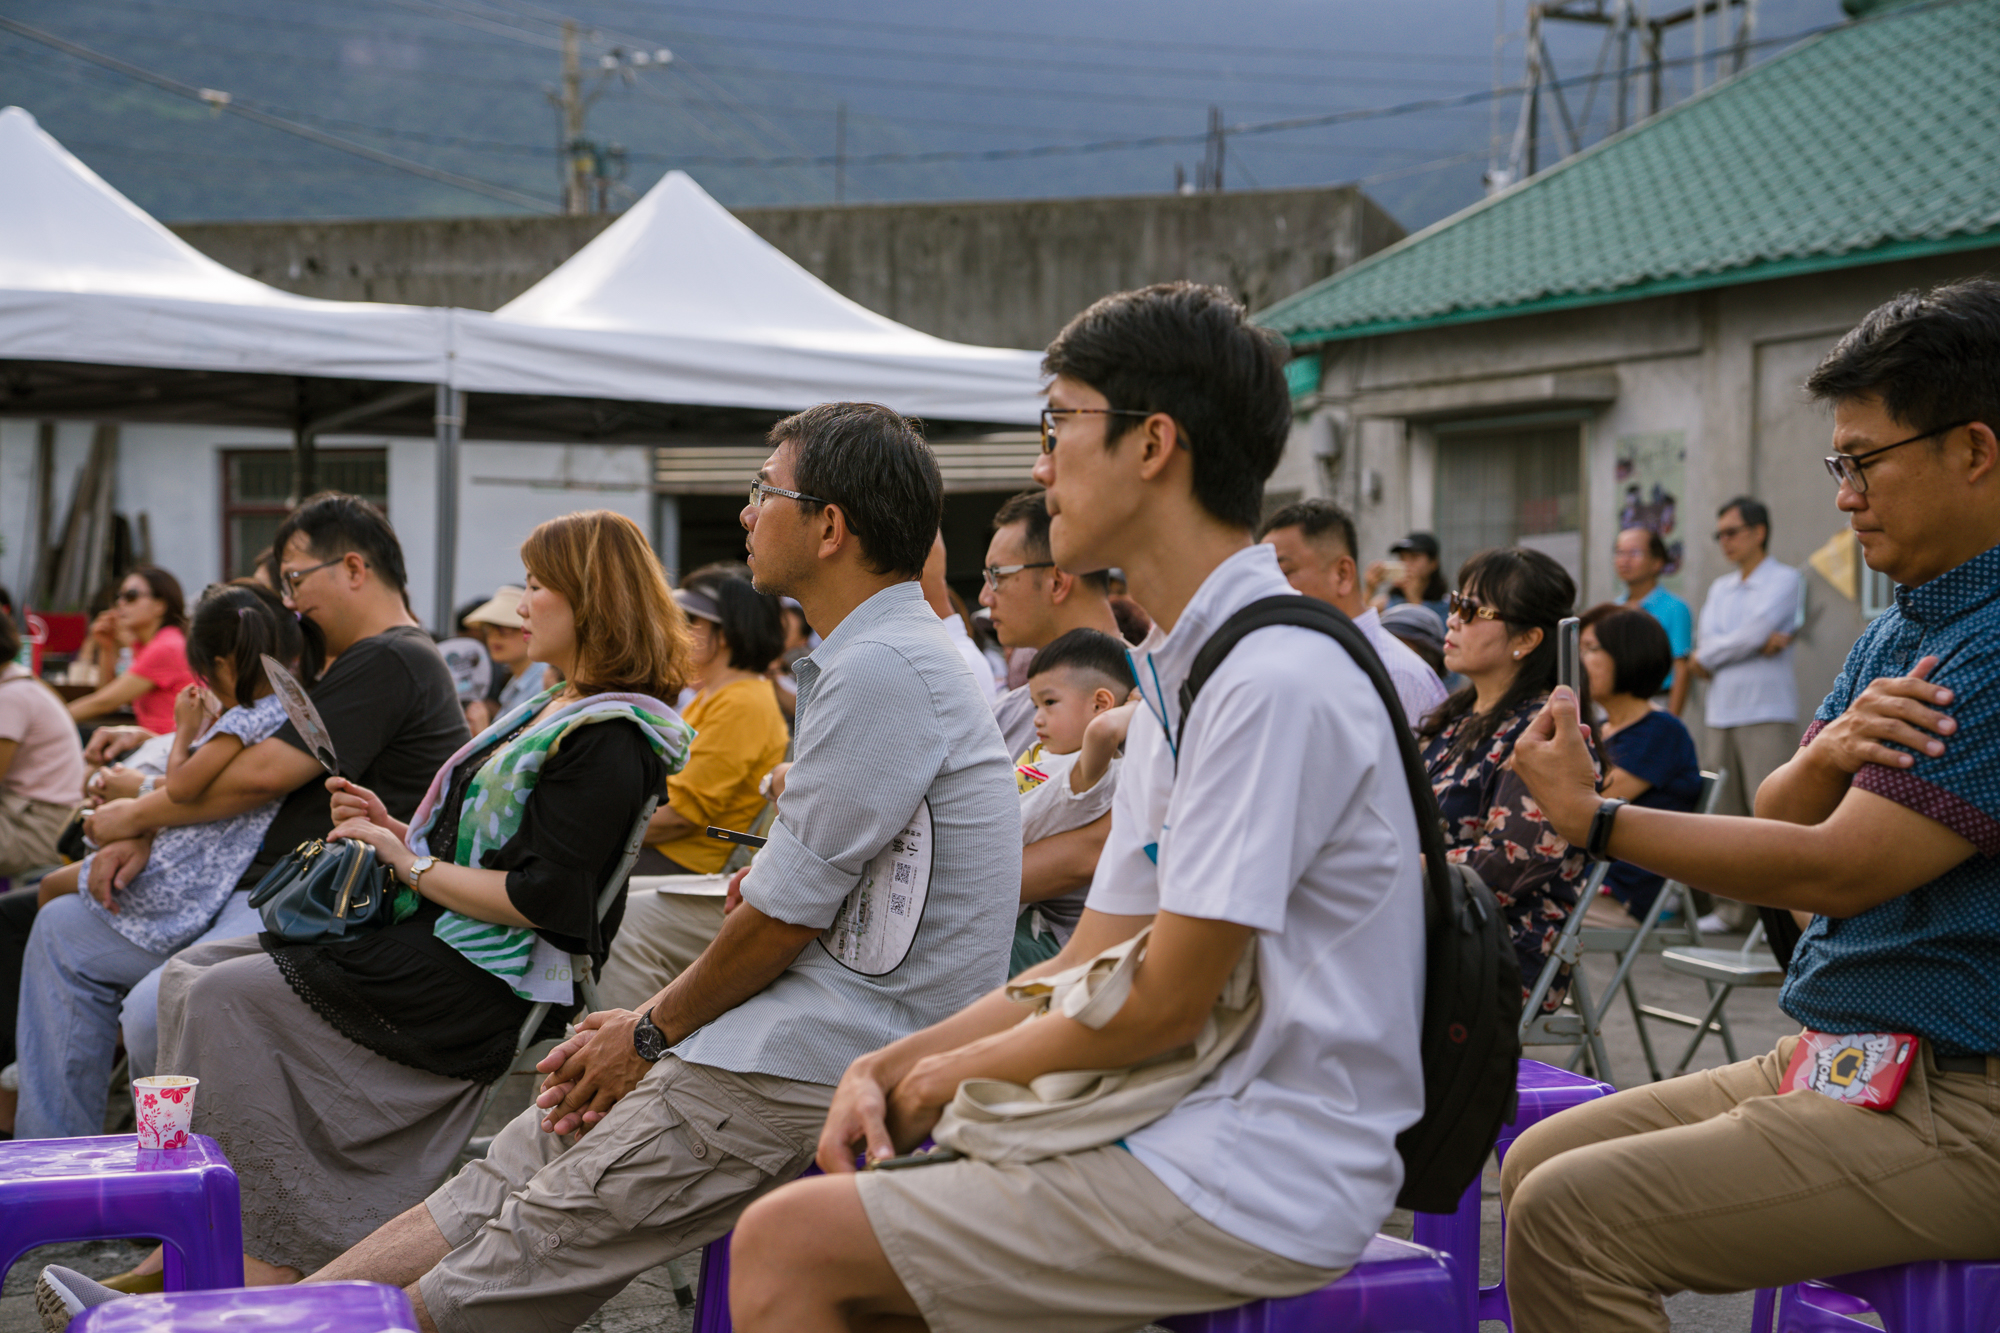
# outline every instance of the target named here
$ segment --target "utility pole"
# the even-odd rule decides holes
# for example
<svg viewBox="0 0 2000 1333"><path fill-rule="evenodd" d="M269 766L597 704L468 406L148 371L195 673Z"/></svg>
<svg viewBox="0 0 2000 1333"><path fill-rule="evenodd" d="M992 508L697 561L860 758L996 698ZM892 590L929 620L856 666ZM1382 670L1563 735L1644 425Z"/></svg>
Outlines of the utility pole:
<svg viewBox="0 0 2000 1333"><path fill-rule="evenodd" d="M563 188L564 212L573 216L589 211L586 158L582 155L586 111L583 100L579 44L580 34L575 21L566 19L563 24L561 89Z"/></svg>
<svg viewBox="0 0 2000 1333"><path fill-rule="evenodd" d="M1224 128L1221 109L1213 104L1209 109L1207 133L1203 160L1197 165L1196 191L1201 192L1222 192L1224 188L1224 176L1226 145L1226 132Z"/></svg>
<svg viewBox="0 0 2000 1333"><path fill-rule="evenodd" d="M835 201L836 205L844 203L846 170L846 146L847 104L843 101L837 105L836 122L835 167Z"/></svg>
<svg viewBox="0 0 2000 1333"><path fill-rule="evenodd" d="M562 30L560 85L546 88L547 95L558 116L558 154L560 191L565 215L609 212L612 187L624 179L628 156L622 145L597 143L587 136L587 117L590 109L614 79L629 83L635 80L634 70L669 66L674 56L665 48L652 51L613 49L598 59L599 72L591 89L585 92L581 53L582 32L575 21L565 19Z"/></svg>
<svg viewBox="0 0 2000 1333"><path fill-rule="evenodd" d="M1645 0L1532 0L1527 9L1525 83L1515 135L1506 162L1496 160L1487 172L1489 192L1534 175L1542 168L1582 150L1593 123L1592 110L1609 62L1617 66L1610 74L1614 95L1607 100L1606 133L1617 133L1630 126L1629 109L1636 92L1641 120L1665 110L1663 45L1668 32L1685 26L1692 30L1692 88L1698 93L1721 75L1726 43L1730 74L1747 69L1755 24L1756 0L1689 0L1684 8L1649 17ZM1546 25L1555 22L1599 27L1605 33L1595 67L1587 79L1581 113L1574 116L1548 45ZM1541 138L1545 125L1555 130L1553 152L1544 156ZM1727 35L1731 8L1739 13L1733 38ZM1637 41L1639 66L1629 64L1634 37ZM1715 20L1717 41L1710 42L1709 19ZM1500 16L1504 36L1504 4Z"/></svg>

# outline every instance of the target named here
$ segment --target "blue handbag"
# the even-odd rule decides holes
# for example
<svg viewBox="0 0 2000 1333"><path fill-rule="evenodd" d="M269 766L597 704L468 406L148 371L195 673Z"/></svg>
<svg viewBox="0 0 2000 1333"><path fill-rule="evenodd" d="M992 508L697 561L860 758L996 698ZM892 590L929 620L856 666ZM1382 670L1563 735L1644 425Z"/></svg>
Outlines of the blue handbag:
<svg viewBox="0 0 2000 1333"><path fill-rule="evenodd" d="M286 854L254 888L248 903L260 911L266 931L294 943L316 943L342 939L384 927L399 918L395 911L398 885L369 845L350 838L331 845L315 838Z"/></svg>

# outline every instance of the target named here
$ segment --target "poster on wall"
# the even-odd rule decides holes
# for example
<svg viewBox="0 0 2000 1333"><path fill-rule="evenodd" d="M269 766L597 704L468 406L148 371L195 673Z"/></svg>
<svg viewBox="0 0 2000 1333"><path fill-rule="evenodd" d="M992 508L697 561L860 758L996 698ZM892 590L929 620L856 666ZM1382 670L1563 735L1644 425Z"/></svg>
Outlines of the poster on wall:
<svg viewBox="0 0 2000 1333"><path fill-rule="evenodd" d="M1663 431L1623 435L1617 438L1615 472L1618 499L1617 530L1638 527L1658 533L1668 549L1669 562L1660 579L1662 585L1679 594L1683 586L1680 574L1685 558L1685 543L1680 518L1680 505L1684 489L1686 449L1684 431Z"/></svg>

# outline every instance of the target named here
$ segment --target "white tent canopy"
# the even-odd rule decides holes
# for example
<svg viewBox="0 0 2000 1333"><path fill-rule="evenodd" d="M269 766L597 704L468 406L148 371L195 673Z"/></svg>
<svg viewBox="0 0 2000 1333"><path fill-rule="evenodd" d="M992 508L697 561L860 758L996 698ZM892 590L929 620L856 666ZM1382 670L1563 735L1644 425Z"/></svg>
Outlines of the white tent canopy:
<svg viewBox="0 0 2000 1333"><path fill-rule="evenodd" d="M642 200L548 277L489 318L459 318L452 382L464 391L552 395L791 411L828 400L875 400L903 412L935 419L1019 423L1034 421L1041 405L1039 353L963 345L932 337L875 314L831 289L733 217L683 172L665 176Z"/></svg>
<svg viewBox="0 0 2000 1333"><path fill-rule="evenodd" d="M447 379L450 312L419 307L327 301L293 295L243 276L202 255L121 195L41 129L25 109L0 109L0 359L430 383Z"/></svg>

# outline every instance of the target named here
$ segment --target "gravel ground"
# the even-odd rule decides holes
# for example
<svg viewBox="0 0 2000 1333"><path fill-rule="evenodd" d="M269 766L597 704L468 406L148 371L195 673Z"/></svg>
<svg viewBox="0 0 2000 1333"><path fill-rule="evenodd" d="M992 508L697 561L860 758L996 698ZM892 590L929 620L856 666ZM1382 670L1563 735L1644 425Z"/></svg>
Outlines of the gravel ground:
<svg viewBox="0 0 2000 1333"><path fill-rule="evenodd" d="M92 1276L107 1276L131 1267L151 1247L140 1242L107 1241L84 1244L47 1246L29 1253L8 1273L0 1300L0 1333L39 1333L31 1292L34 1279L43 1263L60 1263ZM582 1326L593 1333L690 1333L692 1312L677 1305L663 1267L642 1275ZM1741 990L1732 996L1727 1007L1741 1057L1768 1050L1780 1036L1797 1028L1777 1008L1774 991ZM1748 1326L1752 1299L1748 1294L1716 1297L1685 1294L1668 1299L1667 1309L1676 1333L1738 1333ZM1630 1088L1648 1080L1631 1017L1621 1003L1608 1014L1604 1030L1615 1084ZM1636 969L1642 996L1649 1002L1684 1011L1705 1007L1701 983L1666 973L1655 958L1647 958ZM1482 1245L1483 1282L1492 1283L1499 1277L1501 1223L1497 1194L1497 1171L1488 1169ZM528 1080L518 1078L503 1088L481 1132L490 1132L527 1101ZM1655 1028L1655 1048L1670 1062L1687 1039L1681 1030ZM1710 1037L1692 1067L1711 1068L1726 1062L1720 1040ZM1610 960L1591 954L1584 964L1599 993L1612 972ZM685 1261L689 1281L698 1281L698 1254ZM1741 936L1708 939L1714 945L1740 945ZM1491 1321L1482 1327L1489 1333L1504 1327ZM1529 1055L1558 1053L1530 1050Z"/></svg>

